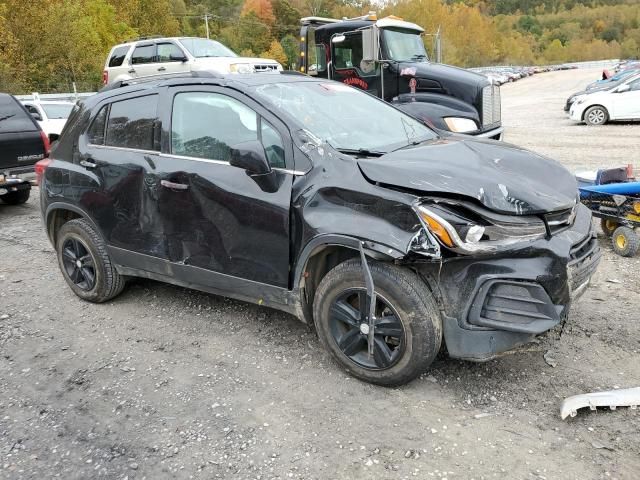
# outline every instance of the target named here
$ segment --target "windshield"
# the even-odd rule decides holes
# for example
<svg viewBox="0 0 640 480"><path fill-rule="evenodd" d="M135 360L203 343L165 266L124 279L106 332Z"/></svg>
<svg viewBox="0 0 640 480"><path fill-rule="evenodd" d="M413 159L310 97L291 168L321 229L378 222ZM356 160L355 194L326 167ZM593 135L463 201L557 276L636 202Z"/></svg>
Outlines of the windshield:
<svg viewBox="0 0 640 480"><path fill-rule="evenodd" d="M360 150L378 153L386 153L404 146L436 138L436 134L421 123L384 102L359 90L337 82L293 82L261 85L255 89L257 94L275 107L288 113L305 129L315 136L339 150Z"/></svg>
<svg viewBox="0 0 640 480"><path fill-rule="evenodd" d="M183 38L179 40L185 48L196 58L215 57L238 57L235 53L227 47L216 41L200 38Z"/></svg>
<svg viewBox="0 0 640 480"><path fill-rule="evenodd" d="M383 32L387 52L390 60L401 61L429 60L421 37L416 31L409 30L389 29L384 29Z"/></svg>
<svg viewBox="0 0 640 480"><path fill-rule="evenodd" d="M69 117L70 113L73 108L74 104L41 104L41 106L45 112L48 119L66 119Z"/></svg>

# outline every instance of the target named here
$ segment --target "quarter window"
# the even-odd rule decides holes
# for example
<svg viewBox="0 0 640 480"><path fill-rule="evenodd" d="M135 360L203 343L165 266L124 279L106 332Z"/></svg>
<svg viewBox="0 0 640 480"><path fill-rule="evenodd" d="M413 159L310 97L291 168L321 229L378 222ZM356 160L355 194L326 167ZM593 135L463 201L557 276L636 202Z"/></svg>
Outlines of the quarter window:
<svg viewBox="0 0 640 480"><path fill-rule="evenodd" d="M115 102L111 105L107 127L105 145L126 148L148 150L157 150L154 146L154 126L156 121L157 95L149 95Z"/></svg>
<svg viewBox="0 0 640 480"><path fill-rule="evenodd" d="M105 131L107 115L107 106L103 106L99 112L94 119L89 129L88 134L88 143L96 145L103 145L105 138Z"/></svg>
<svg viewBox="0 0 640 480"><path fill-rule="evenodd" d="M135 65L142 64L153 63L154 59L155 51L155 45L151 45L139 46L134 49L131 60L131 64Z"/></svg>
<svg viewBox="0 0 640 480"><path fill-rule="evenodd" d="M109 63L109 67L117 67L122 66L127 53L128 53L130 47L128 46L117 47L113 52L110 58Z"/></svg>
<svg viewBox="0 0 640 480"><path fill-rule="evenodd" d="M263 118L261 118L261 141L264 147L267 158L272 168L285 168L284 146L280 135L272 125Z"/></svg>

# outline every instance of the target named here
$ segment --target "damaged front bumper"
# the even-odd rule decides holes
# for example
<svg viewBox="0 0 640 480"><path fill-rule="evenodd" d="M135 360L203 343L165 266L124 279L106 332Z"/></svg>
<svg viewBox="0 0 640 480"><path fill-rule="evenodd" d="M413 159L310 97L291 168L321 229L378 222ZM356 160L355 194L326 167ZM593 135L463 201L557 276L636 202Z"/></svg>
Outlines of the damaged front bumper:
<svg viewBox="0 0 640 480"><path fill-rule="evenodd" d="M576 217L572 226L548 238L533 242L526 247L482 257L462 256L444 260L442 264L418 264L414 267L432 285L438 285L443 309L443 330L448 352L451 357L484 362L516 346L531 341L533 337L554 327L567 316L571 303L584 292L600 260L600 253L588 209L578 204Z"/></svg>

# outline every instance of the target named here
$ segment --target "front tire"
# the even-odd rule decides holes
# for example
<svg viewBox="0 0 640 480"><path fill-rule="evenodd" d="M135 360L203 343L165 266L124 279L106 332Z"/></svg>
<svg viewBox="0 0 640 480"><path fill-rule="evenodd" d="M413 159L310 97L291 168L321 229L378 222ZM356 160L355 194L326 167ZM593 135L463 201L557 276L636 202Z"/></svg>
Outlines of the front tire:
<svg viewBox="0 0 640 480"><path fill-rule="evenodd" d="M66 282L76 295L84 300L96 303L101 303L109 300L121 293L125 284L125 280L116 270L111 261L107 252L105 243L89 222L83 219L75 219L64 224L57 235L56 248L59 266Z"/></svg>
<svg viewBox="0 0 640 480"><path fill-rule="evenodd" d="M584 122L588 125L596 126L605 124L609 120L609 115L607 109L599 105L595 105L587 109L584 114Z"/></svg>
<svg viewBox="0 0 640 480"><path fill-rule="evenodd" d="M9 205L16 205L23 204L27 202L30 196L30 188L26 189L10 192L4 195L0 196L3 202Z"/></svg>
<svg viewBox="0 0 640 480"><path fill-rule="evenodd" d="M321 342L330 352L336 361L352 375L367 382L385 386L398 386L409 382L425 371L439 352L442 340L442 328L440 314L432 295L423 281L412 271L393 265L371 261L369 265L377 295L374 355L369 357L366 330L368 325L366 308L367 300L363 269L359 259L351 259L337 266L324 277L316 291L314 303L314 322Z"/></svg>

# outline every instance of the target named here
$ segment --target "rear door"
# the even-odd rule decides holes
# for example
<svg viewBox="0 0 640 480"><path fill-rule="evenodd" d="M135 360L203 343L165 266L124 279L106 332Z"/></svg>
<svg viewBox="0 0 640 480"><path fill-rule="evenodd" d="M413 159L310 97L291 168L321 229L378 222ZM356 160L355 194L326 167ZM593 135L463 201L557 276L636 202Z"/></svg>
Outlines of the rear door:
<svg viewBox="0 0 640 480"><path fill-rule="evenodd" d="M131 69L127 72L134 78L139 78L157 74L157 66L155 62L156 52L156 47L155 43L151 42L149 43L143 43L136 45L132 54L130 62Z"/></svg>
<svg viewBox="0 0 640 480"><path fill-rule="evenodd" d="M95 221L109 245L128 251L133 251L151 255L155 252L156 243L149 235L151 230L149 220L154 214L148 206L149 197L153 195L152 186L148 184L149 174L155 167L159 153L160 126L157 121L158 94L142 95L138 92L109 103L105 103L93 109L90 125L80 139L78 146L78 154L73 156L77 174L72 173L70 195L74 195L76 203Z"/></svg>
<svg viewBox="0 0 640 480"><path fill-rule="evenodd" d="M27 170L31 169L32 165L45 156L44 144L39 126L23 106L13 97L0 93L0 172L6 171L6 169L23 167Z"/></svg>

